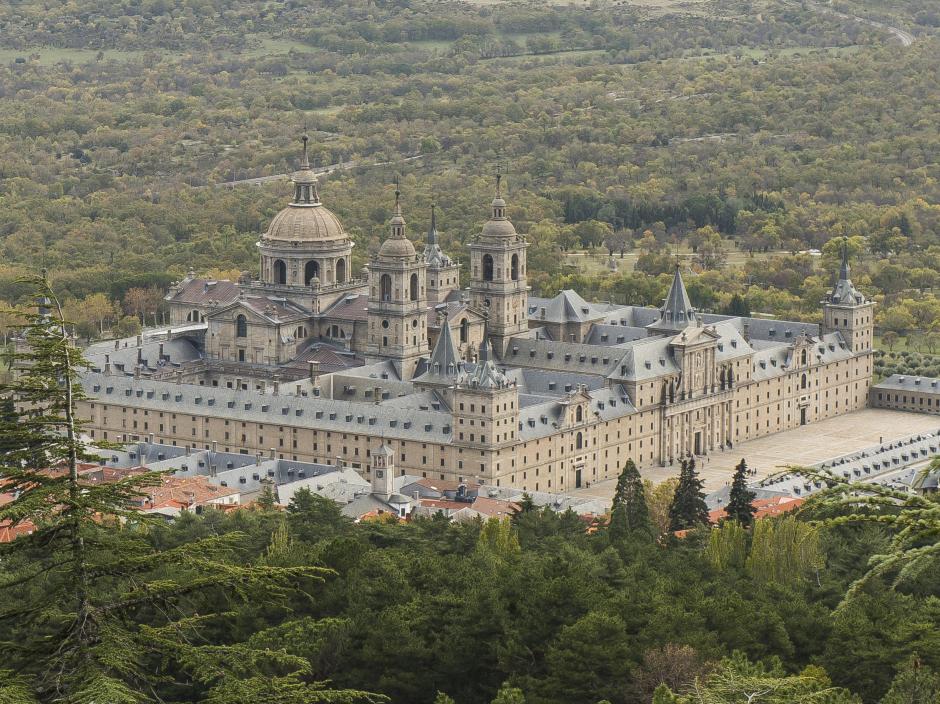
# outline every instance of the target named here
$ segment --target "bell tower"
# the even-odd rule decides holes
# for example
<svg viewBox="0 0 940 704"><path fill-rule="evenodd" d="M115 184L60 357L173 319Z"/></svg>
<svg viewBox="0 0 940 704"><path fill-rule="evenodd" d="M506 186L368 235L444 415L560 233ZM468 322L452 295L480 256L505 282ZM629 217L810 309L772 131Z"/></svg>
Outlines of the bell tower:
<svg viewBox="0 0 940 704"><path fill-rule="evenodd" d="M373 360L392 360L402 380L412 379L419 360L428 353L426 272L427 264L423 257L417 255L413 243L405 236L405 224L400 203L400 191L395 187L395 211L390 223L390 235L383 243L377 255L372 258L369 265L368 343L367 356Z"/></svg>
<svg viewBox="0 0 940 704"><path fill-rule="evenodd" d="M823 333L840 332L853 354L866 354L872 351L874 321L874 302L868 299L854 287L850 277L847 240L843 238L842 253L839 277L832 291L822 303L824 319L822 329Z"/></svg>
<svg viewBox="0 0 940 704"><path fill-rule="evenodd" d="M523 334L528 330L527 307L528 297L526 279L526 249L528 244L523 236L518 234L506 214L506 203L501 194L501 173L497 168L496 181L496 192L493 200L491 217L484 225L480 234L469 246L471 254L471 271L470 294L472 306L487 313L490 337L494 348L501 357L505 350L505 345L510 337Z"/></svg>

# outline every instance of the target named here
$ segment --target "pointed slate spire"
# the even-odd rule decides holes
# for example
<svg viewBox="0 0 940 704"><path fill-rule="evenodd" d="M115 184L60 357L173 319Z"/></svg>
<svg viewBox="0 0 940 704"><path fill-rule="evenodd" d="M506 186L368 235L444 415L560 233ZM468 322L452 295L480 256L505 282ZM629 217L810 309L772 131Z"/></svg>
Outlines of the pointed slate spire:
<svg viewBox="0 0 940 704"><path fill-rule="evenodd" d="M697 320L682 278L680 268L677 262L673 281L663 306L660 310L660 319L654 326L659 329L670 330L682 330Z"/></svg>
<svg viewBox="0 0 940 704"><path fill-rule="evenodd" d="M867 299L854 286L850 278L850 267L848 261L848 239L844 237L841 249L841 259L839 277L828 299L828 303L844 305L859 305L867 303Z"/></svg>
<svg viewBox="0 0 940 704"><path fill-rule="evenodd" d="M431 219L427 237L427 243L429 246L433 245L437 245L437 240L438 234L436 226L436 206L433 202L431 205Z"/></svg>
<svg viewBox="0 0 940 704"><path fill-rule="evenodd" d="M849 280L850 270L848 259L848 241L846 237L843 237L841 252L840 280Z"/></svg>
<svg viewBox="0 0 940 704"><path fill-rule="evenodd" d="M448 318L444 317L439 335L429 361L429 368L428 373L437 376L456 377L461 361L453 342L453 338Z"/></svg>

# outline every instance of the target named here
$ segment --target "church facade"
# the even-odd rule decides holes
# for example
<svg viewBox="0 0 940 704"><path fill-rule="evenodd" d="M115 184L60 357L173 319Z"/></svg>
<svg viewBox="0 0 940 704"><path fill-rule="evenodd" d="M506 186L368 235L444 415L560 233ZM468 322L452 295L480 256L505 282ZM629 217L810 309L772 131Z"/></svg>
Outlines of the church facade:
<svg viewBox="0 0 940 704"><path fill-rule="evenodd" d="M513 227L498 177L489 217L470 246L469 288L461 289L457 263L440 249L434 211L423 252L410 239L398 193L387 239L357 278L351 270L352 242L339 219L320 202L316 176L306 160L306 144L300 170L293 175L294 197L259 240L260 279L230 283L187 277L167 294L175 332L131 345L105 343L87 350L94 369L83 378L88 397L80 408L94 437L116 441L141 439L200 448L216 443L229 452L262 453L311 462L340 461L369 473L371 452L384 444L394 452L398 472L461 482L477 481L535 491L562 491L616 476L629 457L641 467L673 465L688 454L698 455L865 407L872 378L873 304L853 286L845 252L838 280L822 305L823 324L706 314L692 308L678 265L667 297L659 309L589 302L571 290L548 299L531 296L526 283L526 239Z"/></svg>

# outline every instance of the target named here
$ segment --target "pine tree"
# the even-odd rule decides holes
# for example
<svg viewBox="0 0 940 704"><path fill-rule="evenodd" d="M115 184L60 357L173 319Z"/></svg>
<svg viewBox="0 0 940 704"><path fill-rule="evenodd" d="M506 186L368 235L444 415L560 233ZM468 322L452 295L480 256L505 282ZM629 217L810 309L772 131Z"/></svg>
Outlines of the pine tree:
<svg viewBox="0 0 940 704"><path fill-rule="evenodd" d="M0 451L0 492L14 495L14 500L0 507L0 524L33 526L32 532L0 547L0 655L8 670L0 671L0 689L5 703L128 704L163 701L161 687L171 687L173 700L286 703L332 696L330 701L351 702L371 698L360 692L332 692L303 680L310 663L285 652L256 649L244 642L213 642L209 636L223 632L235 604L265 597L273 605L323 579L324 569L245 565L238 552L245 536L235 532L158 550L148 540L148 518L130 506L162 478L151 472L110 483L84 482L78 464L95 459L79 440L83 423L75 414L76 403L82 396L80 373L89 366L68 336L59 303L44 277L27 280L38 290L39 311L26 314L21 328L24 344L16 346L10 358L18 372L9 383L0 384L0 397L14 399L16 412L0 414L0 435L7 439Z"/></svg>
<svg viewBox="0 0 940 704"><path fill-rule="evenodd" d="M693 528L708 524L708 510L704 500L703 483L699 478L695 468L695 460L693 458L688 460L682 460L679 481L669 513L670 519L670 530L674 531Z"/></svg>
<svg viewBox="0 0 940 704"><path fill-rule="evenodd" d="M633 460L629 458L619 476L611 509L610 526L610 536L612 540L621 541L632 535L640 535L651 537L654 533L651 522L642 479Z"/></svg>
<svg viewBox="0 0 940 704"><path fill-rule="evenodd" d="M914 654L897 673L890 687L880 704L940 704L940 678Z"/></svg>
<svg viewBox="0 0 940 704"><path fill-rule="evenodd" d="M730 520L735 520L745 527L751 526L757 509L752 505L756 494L748 489L746 479L747 465L743 457L735 469L730 490L729 501L724 510Z"/></svg>

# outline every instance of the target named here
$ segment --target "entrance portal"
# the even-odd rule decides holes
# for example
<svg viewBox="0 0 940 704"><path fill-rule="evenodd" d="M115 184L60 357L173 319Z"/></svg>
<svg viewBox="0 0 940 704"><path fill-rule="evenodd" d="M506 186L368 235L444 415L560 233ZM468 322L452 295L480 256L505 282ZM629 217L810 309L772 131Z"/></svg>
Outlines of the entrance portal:
<svg viewBox="0 0 940 704"><path fill-rule="evenodd" d="M807 410L805 407L800 409L800 424L802 425L806 425L807 423L807 416L806 412Z"/></svg>
<svg viewBox="0 0 940 704"><path fill-rule="evenodd" d="M694 435L694 455L702 455L702 431L697 431Z"/></svg>
<svg viewBox="0 0 940 704"><path fill-rule="evenodd" d="M581 488L582 484L582 471L580 468L576 470L575 477L575 488Z"/></svg>

